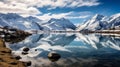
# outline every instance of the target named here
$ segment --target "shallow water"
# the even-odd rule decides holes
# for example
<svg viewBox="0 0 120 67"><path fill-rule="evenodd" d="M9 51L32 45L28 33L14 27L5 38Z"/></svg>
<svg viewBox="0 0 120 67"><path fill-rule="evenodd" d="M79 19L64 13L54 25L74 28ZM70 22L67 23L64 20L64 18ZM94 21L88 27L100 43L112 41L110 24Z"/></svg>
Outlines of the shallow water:
<svg viewBox="0 0 120 67"><path fill-rule="evenodd" d="M30 61L33 63L28 67L120 67L120 63L119 65L120 59L120 37L105 35L106 36L96 34L92 34L84 35L79 33L77 34L57 34L53 33L55 34L34 34L28 37L24 40L20 42L14 43L7 45L7 46L13 50L13 52L12 50L13 55L18 55L22 57L23 58L19 60L21 61ZM54 52L58 53L61 57L61 58L53 62L50 58L49 60L47 56L49 52ZM27 52L29 53L25 55L22 54L23 50L26 47L31 49Z"/></svg>

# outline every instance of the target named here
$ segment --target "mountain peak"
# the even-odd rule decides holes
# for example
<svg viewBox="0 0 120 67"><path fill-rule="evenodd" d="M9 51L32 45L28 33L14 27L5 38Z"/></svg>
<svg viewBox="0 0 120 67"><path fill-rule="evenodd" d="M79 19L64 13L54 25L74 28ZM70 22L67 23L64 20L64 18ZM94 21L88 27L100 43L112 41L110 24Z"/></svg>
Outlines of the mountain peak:
<svg viewBox="0 0 120 67"><path fill-rule="evenodd" d="M109 18L110 17L105 17L102 15L96 14L94 17L87 21L82 25L77 28L77 30L104 30L114 28L119 29L120 23L120 13L118 13L113 15Z"/></svg>
<svg viewBox="0 0 120 67"><path fill-rule="evenodd" d="M105 25L105 23L101 21L104 19L104 16L99 14L97 14L90 19L91 20L86 21L83 25L76 29L79 30L98 30L102 29Z"/></svg>
<svg viewBox="0 0 120 67"><path fill-rule="evenodd" d="M67 19L63 18L51 18L48 22L50 23L54 21L57 22L62 22L60 23L65 22L71 22Z"/></svg>
<svg viewBox="0 0 120 67"><path fill-rule="evenodd" d="M64 17L59 19L63 20L66 20Z"/></svg>
<svg viewBox="0 0 120 67"><path fill-rule="evenodd" d="M38 17L28 16L30 17L26 17L26 19L32 21L37 21L35 22L39 21L37 22L43 21L37 18Z"/></svg>
<svg viewBox="0 0 120 67"><path fill-rule="evenodd" d="M49 20L66 20L68 19L62 18L52 18Z"/></svg>
<svg viewBox="0 0 120 67"><path fill-rule="evenodd" d="M120 13L118 13L113 15L108 19L111 21L115 19L120 17Z"/></svg>
<svg viewBox="0 0 120 67"><path fill-rule="evenodd" d="M102 20L104 16L99 14L97 14L93 16L93 19Z"/></svg>
<svg viewBox="0 0 120 67"><path fill-rule="evenodd" d="M0 16L7 19L12 19L23 18L21 16L15 13L10 13L4 14L0 13Z"/></svg>
<svg viewBox="0 0 120 67"><path fill-rule="evenodd" d="M67 19L63 18L55 19L57 18L51 18L49 21L42 25L46 26L46 29L50 28L48 29L53 30L66 30L70 29L75 30L76 28L76 26L71 22Z"/></svg>
<svg viewBox="0 0 120 67"><path fill-rule="evenodd" d="M18 14L14 13L10 13L4 14L0 13L0 26L8 26L17 28L23 30L34 30L32 29L36 30L40 30L40 25L37 23L41 21L36 20L36 18L34 17L23 17ZM33 18L33 19L32 20L32 18Z"/></svg>
<svg viewBox="0 0 120 67"><path fill-rule="evenodd" d="M118 13L111 16L112 17L120 17L120 13Z"/></svg>

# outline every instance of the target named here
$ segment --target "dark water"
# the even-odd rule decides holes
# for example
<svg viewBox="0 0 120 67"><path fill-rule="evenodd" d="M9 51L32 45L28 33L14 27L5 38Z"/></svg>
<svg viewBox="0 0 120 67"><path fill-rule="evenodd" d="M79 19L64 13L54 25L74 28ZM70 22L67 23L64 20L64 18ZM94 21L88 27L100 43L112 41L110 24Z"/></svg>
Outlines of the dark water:
<svg viewBox="0 0 120 67"><path fill-rule="evenodd" d="M106 36L94 34L85 35L81 34L33 34L33 35L28 37L24 40L20 42L11 44L10 44L7 46L13 50L13 55L18 55L22 57L23 58L19 60L22 61L31 61L32 63L33 64L29 67L120 67L120 37L112 36ZM61 58L53 62L49 59L48 58L47 56L49 52L54 52L58 53L61 57ZM27 52L29 53L25 55L22 54L23 50L26 47L31 49Z"/></svg>

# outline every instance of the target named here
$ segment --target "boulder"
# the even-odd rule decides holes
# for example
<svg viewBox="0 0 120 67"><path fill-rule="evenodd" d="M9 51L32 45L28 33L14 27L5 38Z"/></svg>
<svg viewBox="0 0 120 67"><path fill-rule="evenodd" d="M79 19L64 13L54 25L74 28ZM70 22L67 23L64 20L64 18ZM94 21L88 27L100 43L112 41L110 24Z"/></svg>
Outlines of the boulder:
<svg viewBox="0 0 120 67"><path fill-rule="evenodd" d="M53 52L49 52L51 53L48 53L48 58L53 62L58 61L61 57L61 55L57 53Z"/></svg>

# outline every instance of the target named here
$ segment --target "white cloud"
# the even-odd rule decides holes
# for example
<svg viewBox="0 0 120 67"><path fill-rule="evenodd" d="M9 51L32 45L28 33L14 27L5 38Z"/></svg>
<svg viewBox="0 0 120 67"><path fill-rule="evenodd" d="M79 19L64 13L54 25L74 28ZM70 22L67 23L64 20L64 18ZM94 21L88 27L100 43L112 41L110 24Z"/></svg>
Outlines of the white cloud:
<svg viewBox="0 0 120 67"><path fill-rule="evenodd" d="M71 8L75 7L88 6L95 6L100 4L101 3L97 2L97 0L4 0L0 1L0 11L2 9L1 13L2 12L5 12L3 11L8 12L9 12L10 9L10 12L15 12L19 13L24 11L24 12L28 13L26 12L30 13L29 12L34 14L35 12L36 14L39 13L38 9L35 8L36 7L42 8L46 6L48 6L48 9L53 9L57 7L61 7L59 8L66 7L73 7ZM32 8L30 7L34 8L33 10L33 11L28 9Z"/></svg>
<svg viewBox="0 0 120 67"><path fill-rule="evenodd" d="M5 0L7 1L1 1L0 4L0 13L16 13L21 15L24 16L34 15L41 14L41 12L36 8L32 6L30 7L27 6L27 4L17 2L13 0L14 1L10 0L12 1Z"/></svg>
<svg viewBox="0 0 120 67"><path fill-rule="evenodd" d="M99 0L1 0L0 3L0 13L15 13L19 14L23 16L28 16L30 15L34 16L40 14L42 14L42 12L36 8L44 8L45 6L49 7L46 9L54 9L58 7L61 8L65 7L74 8L84 6L95 6L101 4L97 1ZM81 13L70 12L68 13L54 14L48 13L41 16L39 18L45 19L54 18L60 18L62 17L74 19L77 18L85 18L89 16L90 15L79 15L83 13ZM76 16L75 17L73 13L77 14L76 15ZM78 13L79 16L77 16Z"/></svg>
<svg viewBox="0 0 120 67"><path fill-rule="evenodd" d="M101 3L97 2L97 0L76 0L72 2L69 6L70 7L76 7L89 6L95 6L100 4Z"/></svg>
<svg viewBox="0 0 120 67"><path fill-rule="evenodd" d="M54 14L48 13L41 16L39 16L37 17L43 20L49 20L51 18L61 18L65 17L71 13L66 13Z"/></svg>
<svg viewBox="0 0 120 67"><path fill-rule="evenodd" d="M99 0L26 0L25 4L26 2L28 5L28 2L30 6L35 6L40 7L49 6L48 10L49 9L53 9L57 7L61 7L59 8L66 7L76 7L89 6L95 6L101 4L97 1Z"/></svg>
<svg viewBox="0 0 120 67"><path fill-rule="evenodd" d="M83 16L75 16L77 17L72 16L68 16L67 18L72 19L83 19L89 17L91 15L87 15Z"/></svg>
<svg viewBox="0 0 120 67"><path fill-rule="evenodd" d="M39 16L37 16L38 18L44 20L48 20L52 18L57 18L57 19L61 18L65 17L63 18L72 19L82 19L90 17L90 16L92 13L87 11L83 12L72 12L74 11L66 13L53 14L49 13Z"/></svg>

